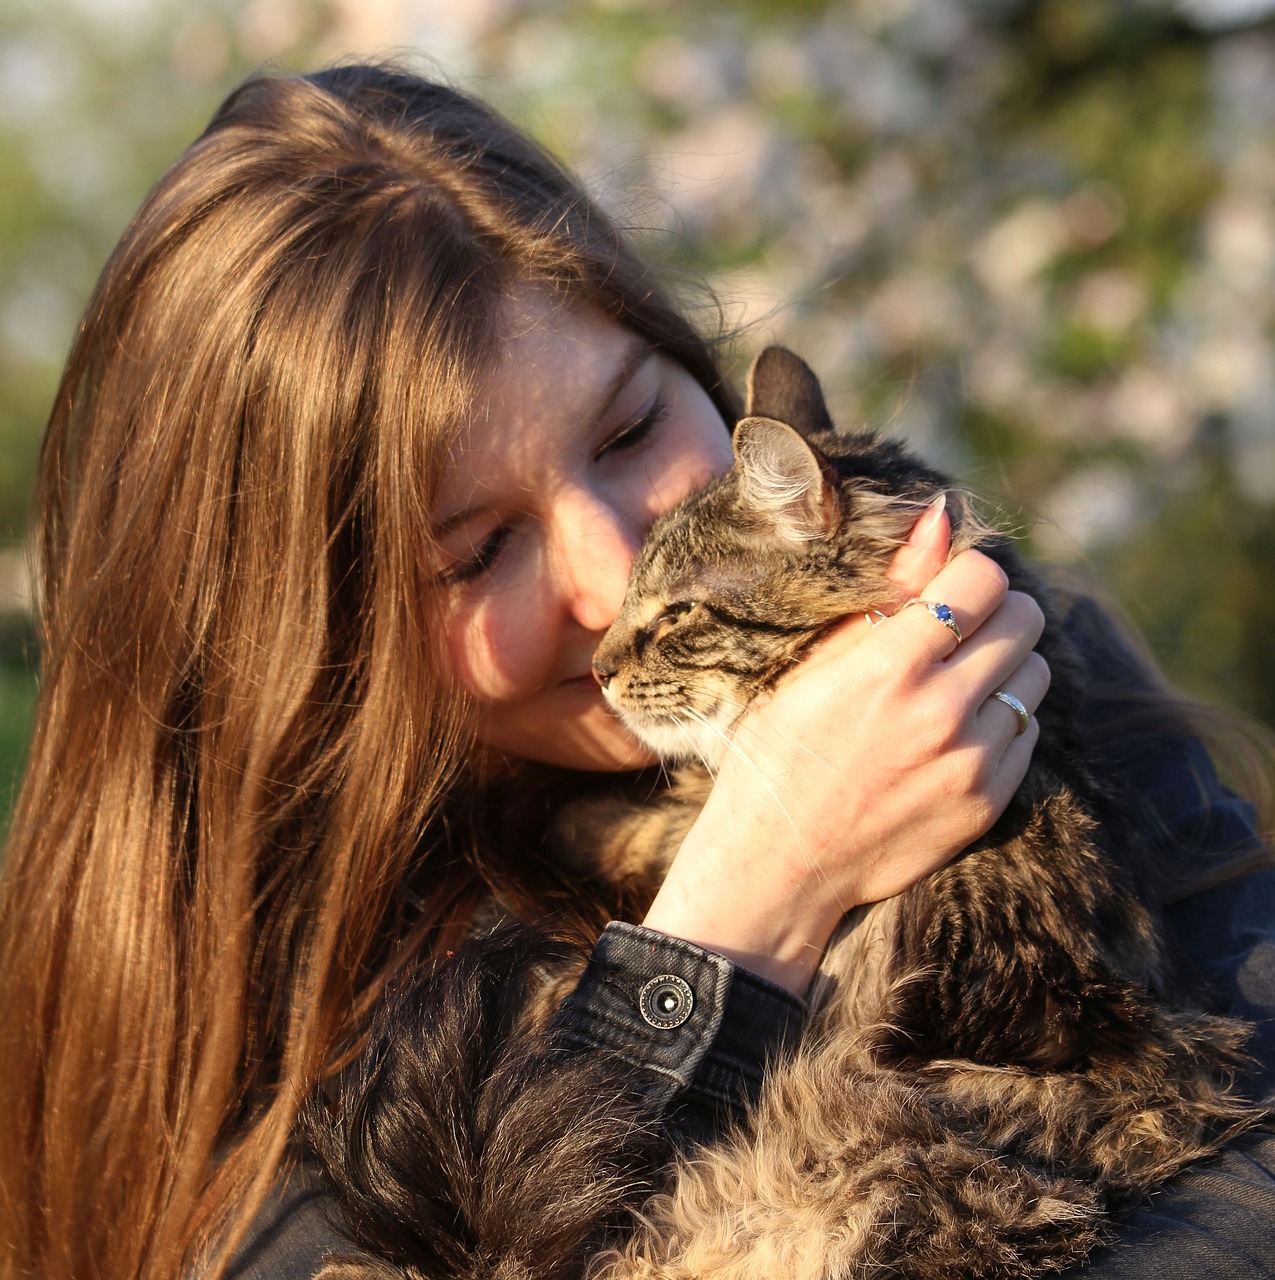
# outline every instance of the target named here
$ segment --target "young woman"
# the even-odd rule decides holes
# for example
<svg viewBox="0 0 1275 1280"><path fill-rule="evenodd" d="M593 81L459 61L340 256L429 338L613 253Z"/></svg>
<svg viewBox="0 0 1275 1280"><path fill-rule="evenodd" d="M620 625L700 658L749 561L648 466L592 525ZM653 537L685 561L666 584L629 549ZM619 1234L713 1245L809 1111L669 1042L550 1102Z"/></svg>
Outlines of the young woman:
<svg viewBox="0 0 1275 1280"><path fill-rule="evenodd" d="M535 855L533 841L497 838L480 798L488 780L530 769L550 793L653 764L603 709L589 656L618 609L632 553L654 517L727 464L735 400L705 342L575 182L515 129L470 98L390 68L346 67L303 78L255 78L239 89L148 198L113 255L84 316L50 420L40 475L42 693L31 758L4 866L0 1010L6 1101L0 1122L1 1272L16 1276L171 1276L193 1266L263 1275L310 1275L322 1255L313 1198L284 1195L300 1106L356 1049L370 1005L393 974L446 965L491 901L528 920L604 914L590 892ZM719 1057L727 1110L794 1029L817 957L844 909L894 893L943 863L992 825L1024 773L1036 735L991 694L1007 690L1033 711L1047 691L1038 609L977 552L946 562L946 519L935 510L920 520L893 571L906 590L953 607L964 643L918 608L875 628L848 622L738 727L740 743L643 920L603 936L611 964L709 975L678 1053L651 1063L674 1110L708 1106L703 1064ZM1198 747L1176 738L1137 758L1146 737L1127 747L1172 837L1191 844L1212 896L1179 886L1186 941L1241 1013L1271 1005L1275 986L1248 911L1273 890L1244 811L1206 773L1192 803L1180 780L1201 767ZM1238 1204L1219 1248L1250 1235L1272 1199L1257 1175L1234 1203L1213 1188L1175 1215L1187 1232ZM617 1037L641 1060L641 1020L602 1032L587 990L568 999L583 1041Z"/></svg>

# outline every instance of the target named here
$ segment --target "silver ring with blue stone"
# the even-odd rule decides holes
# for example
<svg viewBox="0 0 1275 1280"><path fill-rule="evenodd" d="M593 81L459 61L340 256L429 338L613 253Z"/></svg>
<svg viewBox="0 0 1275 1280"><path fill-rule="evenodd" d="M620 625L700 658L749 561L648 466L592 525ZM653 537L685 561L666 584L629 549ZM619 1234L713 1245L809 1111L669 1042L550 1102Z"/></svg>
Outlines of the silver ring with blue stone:
<svg viewBox="0 0 1275 1280"><path fill-rule="evenodd" d="M909 600L905 606L912 605L922 605L928 613L948 629L959 645L962 639L962 635L952 610L948 605L941 603L917 599Z"/></svg>

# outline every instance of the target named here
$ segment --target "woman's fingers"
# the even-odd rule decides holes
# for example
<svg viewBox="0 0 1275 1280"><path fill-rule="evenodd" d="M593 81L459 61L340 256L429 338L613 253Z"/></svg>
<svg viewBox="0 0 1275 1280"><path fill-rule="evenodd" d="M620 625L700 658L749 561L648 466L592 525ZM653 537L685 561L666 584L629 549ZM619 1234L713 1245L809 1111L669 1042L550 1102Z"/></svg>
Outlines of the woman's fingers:
<svg viewBox="0 0 1275 1280"><path fill-rule="evenodd" d="M999 758L992 778L989 784L989 797L997 816L1004 811L1026 775L1040 732L1039 723L1033 715L1026 730L1020 734L1016 732ZM1008 715L1008 708L1003 708Z"/></svg>
<svg viewBox="0 0 1275 1280"><path fill-rule="evenodd" d="M941 493L915 523L905 544L895 554L887 574L905 598L920 596L927 584L942 570L950 551L951 529L950 518L946 513L946 495Z"/></svg>
<svg viewBox="0 0 1275 1280"><path fill-rule="evenodd" d="M988 693L1011 676L1039 641L1044 628L1044 615L1035 599L1022 592L1008 591L999 605L947 660L947 666L963 671L968 679Z"/></svg>
<svg viewBox="0 0 1275 1280"><path fill-rule="evenodd" d="M1011 733L1017 736L1026 732L1049 687L1050 675L1048 663L1033 651L1009 677L999 682L979 708L976 718L980 733L994 740L1005 740Z"/></svg>
<svg viewBox="0 0 1275 1280"><path fill-rule="evenodd" d="M922 607L902 608L891 621L891 630L898 641L915 643L929 660L939 661L950 656L962 641L967 641L1002 604L1008 591L1008 581L1002 568L979 551L966 551L957 556L925 585L920 596Z"/></svg>

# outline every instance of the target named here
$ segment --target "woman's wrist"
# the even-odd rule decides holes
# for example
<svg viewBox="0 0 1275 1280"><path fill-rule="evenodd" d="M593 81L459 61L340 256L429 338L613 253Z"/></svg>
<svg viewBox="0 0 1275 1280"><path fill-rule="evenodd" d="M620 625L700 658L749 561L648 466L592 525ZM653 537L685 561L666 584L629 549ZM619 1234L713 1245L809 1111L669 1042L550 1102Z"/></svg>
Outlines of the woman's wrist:
<svg viewBox="0 0 1275 1280"><path fill-rule="evenodd" d="M784 871L785 863L768 850L754 858L743 848L734 848L700 835L692 828L642 923L647 927L717 953L798 996L804 997L838 920L850 905L838 901L823 877Z"/></svg>

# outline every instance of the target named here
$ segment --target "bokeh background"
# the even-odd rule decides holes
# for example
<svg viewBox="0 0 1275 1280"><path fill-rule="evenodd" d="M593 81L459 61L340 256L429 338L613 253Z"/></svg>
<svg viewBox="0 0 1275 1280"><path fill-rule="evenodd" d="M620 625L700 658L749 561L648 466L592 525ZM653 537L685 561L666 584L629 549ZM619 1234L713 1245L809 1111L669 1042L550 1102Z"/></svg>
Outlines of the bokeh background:
<svg viewBox="0 0 1275 1280"><path fill-rule="evenodd" d="M442 0L5 0L0 17L0 824L21 760L37 681L23 546L40 431L70 336L98 269L145 191L242 75L265 63L306 70L347 53L411 56L491 99L583 171L605 202L687 281L707 281L736 337L739 368L764 343L779 339L806 355L824 377L841 422L898 432L996 502L1036 555L1079 565L1105 580L1146 634L1169 674L1189 692L1275 722L1275 146L1275 0ZM703 290L691 292L711 325L718 318Z"/></svg>

